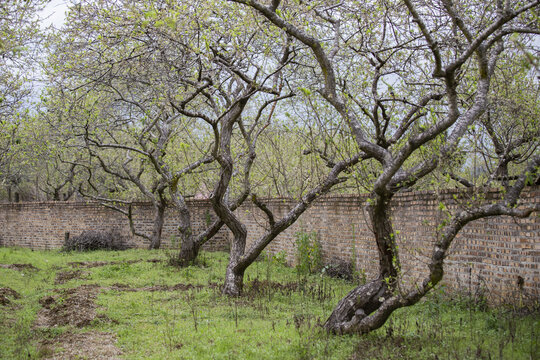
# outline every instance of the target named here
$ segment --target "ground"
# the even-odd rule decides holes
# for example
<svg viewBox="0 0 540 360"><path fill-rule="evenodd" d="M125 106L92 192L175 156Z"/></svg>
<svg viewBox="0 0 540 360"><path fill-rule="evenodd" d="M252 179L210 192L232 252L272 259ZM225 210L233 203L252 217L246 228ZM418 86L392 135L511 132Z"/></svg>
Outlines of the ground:
<svg viewBox="0 0 540 360"><path fill-rule="evenodd" d="M540 352L540 319L537 312L512 309L489 309L478 299L449 299L442 288L420 305L397 312L383 329L367 336L337 336L326 334L320 327L339 299L354 286L350 282L321 275L301 276L275 259L267 257L255 263L246 274L245 295L232 299L221 295L220 288L227 260L227 253L203 253L199 265L181 269L169 266L167 259L174 253L166 251L131 250L120 252L64 253L57 251L34 251L16 248L0 248L0 359L9 359L321 359L537 359Z"/></svg>

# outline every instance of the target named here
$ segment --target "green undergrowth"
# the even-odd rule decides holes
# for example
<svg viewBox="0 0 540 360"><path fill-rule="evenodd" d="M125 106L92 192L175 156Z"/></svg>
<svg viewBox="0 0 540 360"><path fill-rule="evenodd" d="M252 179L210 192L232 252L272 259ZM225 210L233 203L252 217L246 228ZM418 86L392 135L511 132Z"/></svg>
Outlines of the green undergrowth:
<svg viewBox="0 0 540 360"><path fill-rule="evenodd" d="M164 251L130 250L118 252L100 251L84 253L64 253L56 251L34 251L16 248L0 248L0 264L32 264L36 269L0 269L0 287L13 289L22 296L0 307L0 359L33 359L50 357L55 348L54 341L63 334L95 331L113 333L116 337L118 346L126 359L478 359L535 359L540 350L540 321L537 313L517 313L509 309L486 309L470 301L449 299L438 291L420 304L396 312L385 326L372 334L361 336L336 336L325 333L320 327L335 305L355 284L321 275L301 275L278 258L264 258L250 267L246 274L244 296L230 299L221 295L220 288L228 257L225 253L203 253L198 264L181 270L168 265L168 253ZM40 299L69 289L96 283L101 287L96 298L98 317L82 329L71 326L35 327L37 315L41 308ZM80 277L58 283L58 273L80 270ZM69 262L97 262L108 262L93 267ZM48 341L49 346L45 349L42 344Z"/></svg>

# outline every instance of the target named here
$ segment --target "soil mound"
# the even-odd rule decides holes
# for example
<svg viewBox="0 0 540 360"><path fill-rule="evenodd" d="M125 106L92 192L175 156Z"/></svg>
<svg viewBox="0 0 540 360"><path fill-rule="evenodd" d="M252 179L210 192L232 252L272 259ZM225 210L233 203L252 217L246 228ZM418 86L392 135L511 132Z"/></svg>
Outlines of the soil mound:
<svg viewBox="0 0 540 360"><path fill-rule="evenodd" d="M33 270L35 271L40 270L31 264L0 264L0 268L11 269L19 271L28 270Z"/></svg>
<svg viewBox="0 0 540 360"><path fill-rule="evenodd" d="M297 282L288 283L284 284L277 282L265 280L260 280L256 279L248 283L246 291L246 296L259 296L265 294L269 292L279 292L285 295L290 295L294 292L298 290L299 286Z"/></svg>
<svg viewBox="0 0 540 360"><path fill-rule="evenodd" d="M108 262L104 261L99 261L77 262L69 262L68 265L72 267L89 268L99 267L104 266L111 265L124 264L131 264L137 262L137 260L132 260L128 261L124 261L126 262L118 261L112 261Z"/></svg>
<svg viewBox="0 0 540 360"><path fill-rule="evenodd" d="M20 298L20 295L14 290L8 287L2 287L4 288L0 288L0 305L5 306L10 304L11 302L9 298L18 299Z"/></svg>
<svg viewBox="0 0 540 360"><path fill-rule="evenodd" d="M99 285L83 285L78 287L61 291L58 295L47 296L40 299L40 303L43 307L38 313L36 322L36 326L41 327L48 327L69 325L77 327L84 327L91 323L96 317L96 312L97 306L94 302L100 289Z"/></svg>
<svg viewBox="0 0 540 360"><path fill-rule="evenodd" d="M203 285L199 285L185 284L180 283L173 285L158 285L143 287L132 287L126 284L117 283L105 289L111 290L131 292L146 291L152 292L159 291L187 291L193 289L197 289L199 290L205 287Z"/></svg>
<svg viewBox="0 0 540 360"><path fill-rule="evenodd" d="M71 280L76 279L85 279L89 273L78 270L71 271L67 270L69 271L62 271L57 273L55 281L55 285L63 284Z"/></svg>
<svg viewBox="0 0 540 360"><path fill-rule="evenodd" d="M125 261L98 261L76 262L68 262L68 265L72 267L81 268L91 268L112 265L127 264L131 264L138 263L143 261L145 260L129 260ZM163 262L166 260L158 259L149 259L145 261L151 263L156 263Z"/></svg>

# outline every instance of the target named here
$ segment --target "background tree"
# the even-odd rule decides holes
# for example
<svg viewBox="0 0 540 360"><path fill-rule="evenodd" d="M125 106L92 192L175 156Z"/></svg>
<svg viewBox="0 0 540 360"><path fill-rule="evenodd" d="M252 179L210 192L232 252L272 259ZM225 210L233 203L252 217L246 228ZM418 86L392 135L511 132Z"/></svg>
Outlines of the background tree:
<svg viewBox="0 0 540 360"><path fill-rule="evenodd" d="M213 143L206 142L211 130L182 116L174 107L186 107L191 102L195 102L200 89L191 86L205 75L196 69L201 57L187 47L196 33L185 27L189 14L180 14L179 8L169 4L151 2L139 4L110 2L99 4L84 1L71 8L69 25L63 29L56 50L51 58L51 66L58 90L55 94L64 98L60 111L65 111L71 124L66 133L74 136L78 146L85 149L94 161L84 164L91 180L94 165L118 181L134 185L144 197L152 202L155 212L154 229L151 235L140 233L134 228L131 207L132 199L108 198L102 194L91 195L96 199L125 205L112 207L128 215L133 233L149 239L151 248L159 247L166 206L171 199L181 216L180 232L192 232L189 212L182 191L193 193L197 192L196 184L184 184L188 189L180 187L185 177L213 160L207 156ZM210 85L206 79L199 82L203 88ZM178 27L186 32L175 32Z"/></svg>
<svg viewBox="0 0 540 360"><path fill-rule="evenodd" d="M239 59L244 48L259 46L246 24L230 26L231 20L225 12L215 13L211 4L153 2L128 2L79 3L72 8L68 27L64 28L51 59L58 109L57 119L63 119L55 127L63 130L76 146L87 151L89 161L84 166L91 180L95 165L101 168L101 172L125 183L132 182L144 197L152 201L156 210L152 239L158 239L163 223L163 214L167 203L171 203L180 216L179 230L182 243L177 263L187 265L194 261L201 246L224 225L219 219L196 235L185 197L212 187L214 177L207 166L215 160L219 144L223 140L222 123L238 107L239 97L248 82L241 74L246 66L256 71L266 65L262 62L254 66L250 59ZM238 129L238 135L229 146L238 156L248 160L244 170L248 173L252 162L248 145L243 146L246 135L253 143L257 137L255 130ZM226 206L234 210L246 199L249 190L240 179L236 200L229 200L235 192L225 188ZM134 232L130 200L96 194L92 195L95 199L123 204L114 208L128 216ZM260 92L273 93L277 90L251 84L248 98ZM241 34L240 27L245 34L232 39L231 33ZM203 189L200 179L203 175L207 180ZM59 124L67 120L69 127ZM97 192L94 179L91 187Z"/></svg>
<svg viewBox="0 0 540 360"><path fill-rule="evenodd" d="M40 40L39 21L37 14L43 6L44 0L14 0L3 2L0 6L0 183L7 188L7 195L9 202L15 198L11 195L15 191L20 192L23 181L26 175L21 167L16 166L18 153L22 148L20 147L22 139L20 135L21 124L28 115L26 107L30 100L31 86L29 79L30 73L29 69L33 65L32 56L37 49Z"/></svg>
<svg viewBox="0 0 540 360"><path fill-rule="evenodd" d="M507 189L511 181L516 179L531 156L538 153L540 133L540 85L534 77L534 73L538 74L537 69L531 69L527 62L527 55L521 52L521 46L508 54L511 59L501 59L501 64L495 74L489 100L489 106L483 117L478 132L483 132L485 136L479 144L472 144L477 148L486 174L490 174L491 178L486 180L487 185L501 184ZM532 179L531 185L538 179Z"/></svg>

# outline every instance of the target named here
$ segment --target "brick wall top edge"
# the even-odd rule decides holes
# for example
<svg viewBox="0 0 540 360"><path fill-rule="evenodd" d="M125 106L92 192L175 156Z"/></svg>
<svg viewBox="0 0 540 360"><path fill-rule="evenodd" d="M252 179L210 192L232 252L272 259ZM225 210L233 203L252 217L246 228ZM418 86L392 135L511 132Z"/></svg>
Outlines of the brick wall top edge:
<svg viewBox="0 0 540 360"><path fill-rule="evenodd" d="M79 206L103 206L100 202L92 201L30 201L28 202L0 202L0 207L31 207L54 206L60 205L63 206L70 206L74 207ZM210 204L208 199L189 199L185 201L192 205L202 205L206 206ZM136 201L131 204L136 207L149 207L153 206L151 202Z"/></svg>
<svg viewBox="0 0 540 360"><path fill-rule="evenodd" d="M77 207L78 206L102 206L99 202L91 201L83 201L79 202L71 201L43 201L39 202L21 202L17 203L11 202L0 202L0 207L5 208L32 207L53 206L57 205ZM341 203L354 203L365 202L369 195L367 194L334 194L321 197L316 202L317 204L332 203L338 202ZM395 195L393 199L396 202L416 200L433 200L437 198L437 194L433 191L427 189L426 191L406 192L402 192ZM465 194L468 192L461 189L443 189L438 192L439 197L443 199L450 199L455 195ZM259 200L269 203L277 204L281 203L290 205L300 201L296 199L284 197L278 198L262 198ZM523 190L522 197L527 198L531 198L540 197L540 185L535 186L528 186ZM201 206L205 207L210 206L209 199L187 199L186 202L192 206ZM490 188L482 192L496 198L501 192L496 188ZM149 202L138 201L133 203L134 206L143 207L150 207L153 205ZM252 204L249 201L244 204Z"/></svg>
<svg viewBox="0 0 540 360"><path fill-rule="evenodd" d="M416 200L435 200L438 198L445 200L453 199L453 195L467 195L467 192L462 189L444 189L437 193L432 191L403 192L396 194L393 198L393 202L397 203L404 202L408 202ZM331 194L318 199L313 203L318 205L334 203L340 203L344 204L351 203L364 203L369 196L368 194ZM291 205L296 203L300 200L291 198L282 197L280 198L260 198L261 201L271 204L284 204ZM524 189L522 194L522 198L531 198L540 197L540 186L531 186ZM482 192L488 196L488 199L496 198L502 193L496 188L490 188ZM254 205L250 202L246 202L245 205Z"/></svg>

